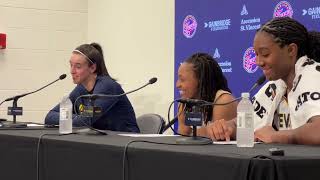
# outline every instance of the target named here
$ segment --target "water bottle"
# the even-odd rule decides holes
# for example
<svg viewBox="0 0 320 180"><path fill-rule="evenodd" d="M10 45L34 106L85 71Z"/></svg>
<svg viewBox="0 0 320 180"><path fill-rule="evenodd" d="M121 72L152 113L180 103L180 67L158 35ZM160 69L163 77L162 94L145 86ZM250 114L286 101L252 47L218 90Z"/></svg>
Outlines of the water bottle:
<svg viewBox="0 0 320 180"><path fill-rule="evenodd" d="M72 133L72 110L73 106L71 101L69 98L69 96L64 96L60 103L60 111L59 128L59 133L62 134L67 134Z"/></svg>
<svg viewBox="0 0 320 180"><path fill-rule="evenodd" d="M242 93L241 95L242 99L239 103L237 107L237 136L236 134L237 142L237 146L240 147L253 147L254 145L254 118L253 120L254 114L254 108L250 100L250 94L248 93Z"/></svg>

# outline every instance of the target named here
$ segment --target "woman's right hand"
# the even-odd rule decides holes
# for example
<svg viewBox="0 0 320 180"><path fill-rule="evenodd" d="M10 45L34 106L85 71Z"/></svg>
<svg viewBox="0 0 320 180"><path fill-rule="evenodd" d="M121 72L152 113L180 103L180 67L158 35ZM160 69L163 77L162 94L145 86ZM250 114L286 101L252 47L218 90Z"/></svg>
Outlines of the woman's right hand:
<svg viewBox="0 0 320 180"><path fill-rule="evenodd" d="M235 119L234 119L227 121L223 119L219 119L221 120L217 120L212 123L211 123L206 126L206 130L208 137L215 141L224 140L228 141L235 136L236 128L236 126Z"/></svg>

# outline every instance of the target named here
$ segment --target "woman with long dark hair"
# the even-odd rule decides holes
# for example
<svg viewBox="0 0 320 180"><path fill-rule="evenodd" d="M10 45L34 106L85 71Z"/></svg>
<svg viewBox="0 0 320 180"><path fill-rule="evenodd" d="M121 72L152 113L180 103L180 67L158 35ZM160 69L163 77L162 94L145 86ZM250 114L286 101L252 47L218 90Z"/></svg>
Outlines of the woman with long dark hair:
<svg viewBox="0 0 320 180"><path fill-rule="evenodd" d="M109 74L105 65L102 48L99 44L95 43L83 44L73 50L70 60L70 72L72 76L73 82L77 85L70 94L69 97L73 104L75 103L76 99L80 96L88 94L94 94L117 95L124 93L123 89L121 87ZM74 113L81 111L84 106L90 105L89 99L80 98L75 105L76 109L73 109L73 126L80 126L89 125L94 128L106 130L105 129L116 131L139 132L139 129L136 122L135 112L128 98L125 95L120 97L104 98L95 100L95 104L97 107L101 107L101 114L92 118L78 116ZM45 124L55 125L59 125L59 105L57 105L48 113L45 119Z"/></svg>
<svg viewBox="0 0 320 180"><path fill-rule="evenodd" d="M228 102L234 100L234 98L231 94L226 78L224 76L220 67L213 57L208 54L204 53L195 53L181 64L178 71L178 79L176 83L176 87L180 90L179 91L181 98L186 98L199 99L204 100L209 102L222 103ZM221 120L225 121L230 120L236 116L236 103L232 103L224 106L206 106L201 110L204 115L204 122L202 127L198 129L198 135L202 136L206 136L214 139L218 139L219 134L212 130L212 126L211 124L217 120ZM189 135L191 132L191 127L185 125L185 116L184 111L188 111L188 107L184 105L180 104L178 114L179 126L178 132L182 134Z"/></svg>

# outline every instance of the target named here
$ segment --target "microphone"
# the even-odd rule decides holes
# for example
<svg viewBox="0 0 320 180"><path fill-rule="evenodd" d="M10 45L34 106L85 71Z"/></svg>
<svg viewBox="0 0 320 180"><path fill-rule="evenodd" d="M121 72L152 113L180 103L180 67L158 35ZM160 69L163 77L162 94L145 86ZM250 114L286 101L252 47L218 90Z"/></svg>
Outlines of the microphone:
<svg viewBox="0 0 320 180"><path fill-rule="evenodd" d="M94 105L94 101L99 98L104 98L119 97L132 93L141 89L151 84L153 84L158 81L156 77L152 77L147 83L140 87L136 89L120 94L116 95L100 94L92 94L82 95L76 98L75 102L74 103L74 109L76 109L75 106L80 98L89 99L91 102L91 106L85 106L83 107L83 111L79 113L80 112L75 111L77 115L81 115L87 117L94 117L96 112L96 114L102 113L102 109L99 107L95 107ZM84 123L86 127L87 127L91 130L103 135L107 135L107 133L98 129L96 129L85 123Z"/></svg>
<svg viewBox="0 0 320 180"><path fill-rule="evenodd" d="M178 99L177 102L181 103L188 104L196 106L199 105L197 106L202 105L210 102L207 101L198 99L190 99L186 98L188 99Z"/></svg>
<svg viewBox="0 0 320 180"><path fill-rule="evenodd" d="M26 127L27 125L23 123L18 124L17 122L16 124L16 116L18 115L22 115L23 109L22 107L18 107L17 104L18 99L22 97L27 96L27 95L35 93L41 90L58 81L58 80L62 80L66 78L67 75L65 74L63 74L59 76L59 78L48 84L34 91L27 93L26 93L19 95L8 98L1 102L0 105L5 102L13 100L13 104L12 107L8 107L7 115L8 114L13 116L13 120L12 124L7 124L6 127L14 127L12 128L21 127Z"/></svg>
<svg viewBox="0 0 320 180"><path fill-rule="evenodd" d="M92 117L96 113L98 114L102 112L101 108L99 107L95 107L94 105L94 101L99 98L109 98L120 97L137 91L151 84L154 84L157 80L157 78L156 77L152 77L147 83L140 87L136 89L126 92L125 92L121 94L114 94L116 95L108 94L92 94L82 95L76 98L76 99L74 103L75 105L80 98L89 99L91 102L91 106L84 106L83 112L85 116L89 116Z"/></svg>
<svg viewBox="0 0 320 180"><path fill-rule="evenodd" d="M176 101L180 103L189 104L195 106L204 106L221 105L226 105L232 103L242 98L240 97L237 98L231 101L224 103L217 103L209 102L204 100L194 99L183 98L172 101L174 102ZM255 83L251 88L250 87L249 93L257 87L261 85L265 82L266 78L265 75L262 75ZM163 132L164 132L170 127L177 122L178 118L179 117L175 117L173 120L169 121L169 122L164 128ZM171 107L170 105L170 107L169 110Z"/></svg>
<svg viewBox="0 0 320 180"><path fill-rule="evenodd" d="M120 94L116 95L100 94L90 94L79 96L79 98L82 98L94 100L101 97L103 98L104 97L108 98L109 97L118 97L126 95L137 91L151 84L155 84L153 83L157 82L157 78L155 77L152 78L148 81L149 82L140 87L136 89Z"/></svg>
<svg viewBox="0 0 320 180"><path fill-rule="evenodd" d="M261 85L265 82L266 78L265 75L262 75L251 88L250 87L249 93L257 87Z"/></svg>
<svg viewBox="0 0 320 180"><path fill-rule="evenodd" d="M149 84L155 84L153 83L157 82L157 79L158 78L154 77L149 80Z"/></svg>
<svg viewBox="0 0 320 180"><path fill-rule="evenodd" d="M35 93L43 89L59 80L61 80L65 79L67 75L65 74L63 74L59 76L59 78L48 84L43 87L40 88L40 89L27 93L26 93L19 95L8 98L3 101L0 105L4 102L13 100L18 99L27 95Z"/></svg>

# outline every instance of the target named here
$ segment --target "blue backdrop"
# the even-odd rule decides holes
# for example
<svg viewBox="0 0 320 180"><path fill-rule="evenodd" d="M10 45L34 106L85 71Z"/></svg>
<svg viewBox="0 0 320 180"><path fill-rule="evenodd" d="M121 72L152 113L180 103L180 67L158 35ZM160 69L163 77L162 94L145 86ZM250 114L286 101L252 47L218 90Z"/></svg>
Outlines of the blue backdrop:
<svg viewBox="0 0 320 180"><path fill-rule="evenodd" d="M241 92L248 91L263 72L255 65L255 54L252 47L254 35L257 29L264 23L273 17L284 16L290 16L304 24L310 30L319 30L320 14L320 0L314 0L277 1L269 0L262 1L252 0L222 0L175 0L175 83L177 79L177 71L180 63L192 54L196 52L205 52L211 54L218 62L228 80L230 88L235 96L240 96ZM175 89L175 98L179 97L177 89Z"/></svg>
<svg viewBox="0 0 320 180"><path fill-rule="evenodd" d="M285 16L289 16L301 22L310 30L319 30L320 14L320 0L300 0L282 1L266 0L262 1L252 0L194 0L175 0L175 83L177 79L177 71L180 63L192 54L198 52L205 52L211 54L218 62L228 80L229 86L236 97L240 96L241 92L248 91L263 72L255 65L255 54L252 48L253 40L256 30L264 23L274 17ZM175 87L175 98L180 97Z"/></svg>

